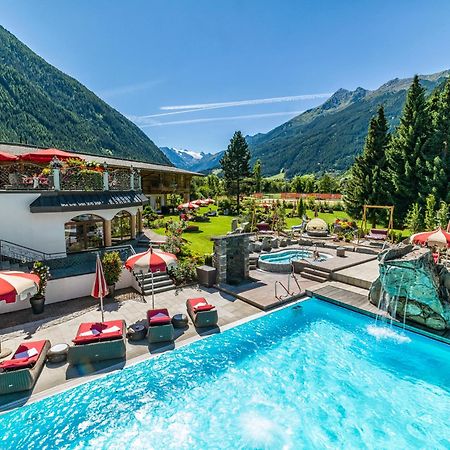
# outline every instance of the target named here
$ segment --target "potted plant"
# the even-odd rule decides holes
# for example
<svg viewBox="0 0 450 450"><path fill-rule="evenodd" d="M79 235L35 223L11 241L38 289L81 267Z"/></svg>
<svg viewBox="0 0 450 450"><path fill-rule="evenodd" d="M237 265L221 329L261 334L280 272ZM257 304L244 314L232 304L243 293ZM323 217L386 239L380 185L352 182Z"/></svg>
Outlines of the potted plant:
<svg viewBox="0 0 450 450"><path fill-rule="evenodd" d="M37 294L35 296L31 297L30 302L33 314L40 314L44 312L45 298L45 292L48 281L50 277L50 271L49 267L40 261L35 261L33 265L32 273L38 276L40 280Z"/></svg>
<svg viewBox="0 0 450 450"><path fill-rule="evenodd" d="M103 255L102 264L104 272L105 279L108 286L109 297L113 298L115 293L115 285L118 281L120 277L122 270L122 262L120 256L118 252L108 252Z"/></svg>

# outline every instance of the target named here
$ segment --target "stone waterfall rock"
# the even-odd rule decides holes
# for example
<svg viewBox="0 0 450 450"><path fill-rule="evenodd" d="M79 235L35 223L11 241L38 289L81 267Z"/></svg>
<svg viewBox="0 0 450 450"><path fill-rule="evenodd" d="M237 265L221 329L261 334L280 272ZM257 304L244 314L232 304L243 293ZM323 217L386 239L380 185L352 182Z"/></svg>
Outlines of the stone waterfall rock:
<svg viewBox="0 0 450 450"><path fill-rule="evenodd" d="M435 264L433 257L429 249L408 245L394 247L383 252L378 256L380 277L372 284L370 291L370 302L386 310L392 315L396 315L400 320L407 319L437 330L443 330L450 327L450 307L449 298L450 274L444 266Z"/></svg>

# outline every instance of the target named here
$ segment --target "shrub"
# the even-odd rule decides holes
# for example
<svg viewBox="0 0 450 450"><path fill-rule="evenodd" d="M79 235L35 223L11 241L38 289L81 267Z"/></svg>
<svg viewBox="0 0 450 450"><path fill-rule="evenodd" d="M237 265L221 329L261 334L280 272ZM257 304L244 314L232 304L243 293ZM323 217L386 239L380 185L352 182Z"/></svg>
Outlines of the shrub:
<svg viewBox="0 0 450 450"><path fill-rule="evenodd" d="M45 292L48 281L49 280L51 276L49 267L42 262L40 261L35 261L33 265L32 273L38 276L40 280L39 283L38 291L36 295L41 296L45 295Z"/></svg>
<svg viewBox="0 0 450 450"><path fill-rule="evenodd" d="M122 270L122 262L119 253L115 251L110 252L106 252L103 256L102 260L102 264L104 272L105 279L108 286L113 285L117 283L120 277Z"/></svg>
<svg viewBox="0 0 450 450"><path fill-rule="evenodd" d="M173 280L176 285L180 285L192 282L197 279L196 268L198 263L196 259L189 259L191 258L179 261L178 265L170 268L168 273Z"/></svg>

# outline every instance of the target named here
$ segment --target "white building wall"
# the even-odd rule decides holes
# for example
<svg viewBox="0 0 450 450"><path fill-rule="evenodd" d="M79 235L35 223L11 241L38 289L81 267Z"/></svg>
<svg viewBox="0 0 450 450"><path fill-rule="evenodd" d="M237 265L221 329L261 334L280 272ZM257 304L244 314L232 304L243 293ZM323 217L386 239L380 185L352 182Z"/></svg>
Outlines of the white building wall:
<svg viewBox="0 0 450 450"><path fill-rule="evenodd" d="M4 214L0 221L0 239L6 240L44 253L65 253L65 238L64 227L66 222L79 215L84 214L94 214L110 221L118 212L124 210L133 215L137 214L138 207L99 210L90 210L54 213L30 213L30 204L41 194L35 193L9 193L5 192L0 194L0 209Z"/></svg>
<svg viewBox="0 0 450 450"><path fill-rule="evenodd" d="M94 273L52 280L49 280L46 291L46 304L50 304L73 299L73 301L77 301L77 298L91 295L92 288L94 280ZM24 300L9 304L6 304L4 301L0 301L0 314L26 309L31 309L29 300ZM133 275L123 267L121 277L116 285L116 289L121 289L129 287L133 287L137 290L137 283ZM93 298L93 305L97 300ZM37 320L40 316L35 316ZM9 325L5 324L6 328Z"/></svg>

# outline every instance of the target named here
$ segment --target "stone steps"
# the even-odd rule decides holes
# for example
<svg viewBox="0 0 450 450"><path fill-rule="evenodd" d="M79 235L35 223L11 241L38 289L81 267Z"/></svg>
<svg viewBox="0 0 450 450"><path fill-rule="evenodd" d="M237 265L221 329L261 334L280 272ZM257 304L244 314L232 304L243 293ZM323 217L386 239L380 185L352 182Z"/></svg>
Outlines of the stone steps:
<svg viewBox="0 0 450 450"><path fill-rule="evenodd" d="M318 269L306 266L307 267L304 267L300 273L300 275L304 278L322 283L329 280L329 273L325 271Z"/></svg>
<svg viewBox="0 0 450 450"><path fill-rule="evenodd" d="M164 292L170 290L175 289L175 286L172 280L166 272L158 272L153 274L153 292L155 293ZM144 293L144 295L151 295L152 291L152 277L150 273L142 275L144 276L142 278L140 274L135 274L135 277L138 283L139 287Z"/></svg>
<svg viewBox="0 0 450 450"><path fill-rule="evenodd" d="M257 264L259 257L257 256L249 256L249 270L256 270L257 268Z"/></svg>

